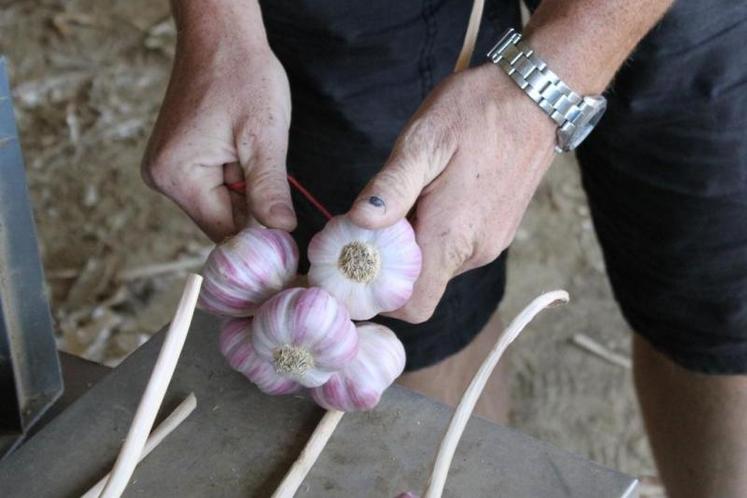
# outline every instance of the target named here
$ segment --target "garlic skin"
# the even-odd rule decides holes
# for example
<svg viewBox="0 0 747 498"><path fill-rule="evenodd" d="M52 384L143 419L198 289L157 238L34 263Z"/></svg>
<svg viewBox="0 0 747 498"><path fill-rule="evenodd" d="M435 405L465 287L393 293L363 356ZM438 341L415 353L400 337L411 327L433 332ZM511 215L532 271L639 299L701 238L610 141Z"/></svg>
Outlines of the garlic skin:
<svg viewBox="0 0 747 498"><path fill-rule="evenodd" d="M373 409L378 403L383 392L397 379L404 369L406 357L403 345L393 332L385 326L373 323L362 323L357 326L359 338L359 352L352 361L340 372L333 374L327 383L320 387L311 390L312 397L321 407L343 411L361 411Z"/></svg>
<svg viewBox="0 0 747 498"><path fill-rule="evenodd" d="M282 291L271 298L258 309L252 325L252 343L259 357L272 365L276 374L281 377L292 380L306 387L316 387L325 383L333 373L340 370L354 358L358 350L358 335L347 311L336 299L323 289L313 288L293 288Z"/></svg>
<svg viewBox="0 0 747 498"><path fill-rule="evenodd" d="M251 342L251 319L238 318L226 320L221 326L221 331L219 337L219 348L231 367L245 376L256 385L262 391L271 395L279 395L292 393L300 390L301 386L293 381L277 375L271 364L259 358Z"/></svg>
<svg viewBox="0 0 747 498"><path fill-rule="evenodd" d="M215 247L208 257L202 272L204 280L198 303L198 307L215 314L234 317L244 317L253 315L259 305L272 295L289 285L296 275L299 257L297 245L289 233L281 230L251 227L245 229Z"/></svg>
<svg viewBox="0 0 747 498"><path fill-rule="evenodd" d="M367 320L381 312L393 311L403 306L411 296L414 284L420 274L422 259L420 249L416 242L414 231L408 221L404 219L385 229L370 230L355 226L346 216L338 216L331 219L322 230L311 239L308 249L310 268L308 274L309 284L326 289L347 307L353 320Z"/></svg>

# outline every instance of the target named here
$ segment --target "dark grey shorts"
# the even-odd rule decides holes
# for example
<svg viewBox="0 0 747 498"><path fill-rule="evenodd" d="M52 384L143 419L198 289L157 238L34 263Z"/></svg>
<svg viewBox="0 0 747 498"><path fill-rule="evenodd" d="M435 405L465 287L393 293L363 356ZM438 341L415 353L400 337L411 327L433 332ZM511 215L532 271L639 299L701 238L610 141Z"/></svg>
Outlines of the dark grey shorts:
<svg viewBox="0 0 747 498"><path fill-rule="evenodd" d="M608 273L618 302L631 327L658 349L686 368L709 373L747 373L747 2L681 0L640 46L629 63L619 73L609 95L609 112L578 154L597 234L604 250Z"/></svg>
<svg viewBox="0 0 747 498"><path fill-rule="evenodd" d="M634 330L686 368L715 373L747 372L747 46L747 6L746 2L680 0L659 26L647 36L608 92L609 110L597 129L579 150L583 179L616 297ZM436 83L449 74L461 45L472 1L394 1L269 0L262 3L270 43L287 70L291 84L293 111L288 160L288 169L334 213L345 212L362 187L383 164L400 129ZM453 280L431 321L421 325L385 320L401 337L408 353L408 370L428 366L461 349L477 334L500 302L505 284L505 257ZM473 63L481 63L485 53L505 28L520 25L517 1L488 0ZM323 226L324 220L303 198L297 197L299 227L295 234L303 249L311 236Z"/></svg>

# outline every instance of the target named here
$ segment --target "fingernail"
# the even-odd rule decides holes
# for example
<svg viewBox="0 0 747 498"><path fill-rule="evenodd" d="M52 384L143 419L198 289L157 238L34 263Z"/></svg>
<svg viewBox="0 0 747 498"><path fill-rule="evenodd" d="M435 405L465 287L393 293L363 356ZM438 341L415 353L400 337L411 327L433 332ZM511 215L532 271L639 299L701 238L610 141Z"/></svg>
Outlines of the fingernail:
<svg viewBox="0 0 747 498"><path fill-rule="evenodd" d="M291 208L285 204L276 204L271 207L270 211L270 215L279 217L288 218L292 219L295 216Z"/></svg>
<svg viewBox="0 0 747 498"><path fill-rule="evenodd" d="M368 199L368 203L375 207L380 208L385 208L385 204L384 200L377 196L370 196Z"/></svg>

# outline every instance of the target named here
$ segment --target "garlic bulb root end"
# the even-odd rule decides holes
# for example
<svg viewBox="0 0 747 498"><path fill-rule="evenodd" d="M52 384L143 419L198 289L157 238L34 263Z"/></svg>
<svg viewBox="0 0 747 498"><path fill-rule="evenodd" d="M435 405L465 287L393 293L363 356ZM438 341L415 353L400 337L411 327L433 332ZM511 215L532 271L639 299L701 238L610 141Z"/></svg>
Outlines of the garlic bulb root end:
<svg viewBox="0 0 747 498"><path fill-rule="evenodd" d="M315 367L314 357L306 349L288 344L278 348L273 351L273 364L275 369L279 374L290 375L303 375L309 370Z"/></svg>
<svg viewBox="0 0 747 498"><path fill-rule="evenodd" d="M374 279L378 274L381 267L381 256L377 248L369 244L355 240L342 247L338 261L338 266L344 275L355 282L366 283Z"/></svg>

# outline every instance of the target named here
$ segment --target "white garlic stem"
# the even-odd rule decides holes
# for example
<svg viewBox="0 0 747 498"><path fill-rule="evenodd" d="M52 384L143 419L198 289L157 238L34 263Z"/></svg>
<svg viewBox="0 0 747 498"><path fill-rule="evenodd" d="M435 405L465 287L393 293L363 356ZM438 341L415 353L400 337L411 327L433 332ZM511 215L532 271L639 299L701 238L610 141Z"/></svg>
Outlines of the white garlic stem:
<svg viewBox="0 0 747 498"><path fill-rule="evenodd" d="M271 498L292 498L321 453L344 414L344 412L333 410L329 410L324 415L312 434L304 448L297 459L291 467L278 488L273 494Z"/></svg>
<svg viewBox="0 0 747 498"><path fill-rule="evenodd" d="M183 400L174 411L155 428L148 438L145 446L139 458L138 463L146 457L172 432L189 416L196 407L196 398L194 393L190 393L188 397ZM98 498L111 475L108 473L88 491L80 498Z"/></svg>
<svg viewBox="0 0 747 498"><path fill-rule="evenodd" d="M468 67L473 54L483 12L484 4L484 0L474 0L467 27L463 44L454 68L454 72L462 71Z"/></svg>
<svg viewBox="0 0 747 498"><path fill-rule="evenodd" d="M422 498L441 498L449 468L459 441L477 401L500 358L509 345L539 312L554 304L566 303L569 299L569 294L563 290L558 290L543 294L535 299L517 315L498 340L496 344L489 353L463 395L453 415L448 428L440 445L429 480Z"/></svg>
<svg viewBox="0 0 747 498"><path fill-rule="evenodd" d="M168 330L151 375L142 397L127 435L106 485L99 498L120 498L138 462L175 369L191 323L203 278L191 273L187 280L182 296L171 324Z"/></svg>

